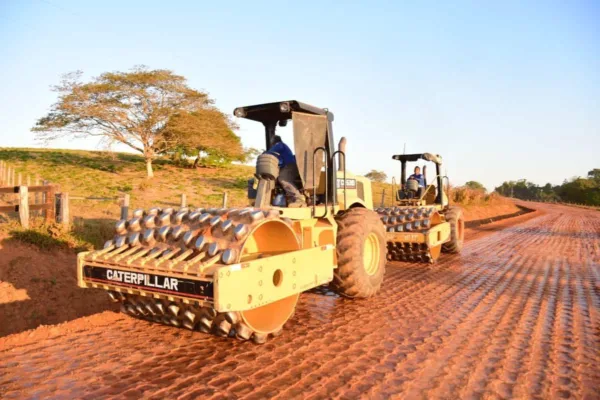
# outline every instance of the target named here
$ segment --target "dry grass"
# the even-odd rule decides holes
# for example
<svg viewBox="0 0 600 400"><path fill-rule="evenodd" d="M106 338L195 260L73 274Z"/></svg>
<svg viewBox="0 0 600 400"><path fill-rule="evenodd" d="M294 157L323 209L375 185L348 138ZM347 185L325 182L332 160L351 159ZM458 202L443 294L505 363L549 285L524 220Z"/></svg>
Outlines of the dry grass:
<svg viewBox="0 0 600 400"><path fill-rule="evenodd" d="M477 206L497 203L503 199L497 192L487 193L482 190L476 190L465 187L454 187L450 189L450 198L451 202L464 206L468 206L472 205Z"/></svg>
<svg viewBox="0 0 600 400"><path fill-rule="evenodd" d="M504 204L509 201L496 193L485 193L484 191L476 190L464 187L450 187L450 202L461 206L467 208L471 206L480 206ZM392 185L388 183L372 182L373 201L376 207L381 205L383 193L383 203L385 206L389 206L395 202L394 191L398 191L398 186L394 185L394 190L392 190Z"/></svg>
<svg viewBox="0 0 600 400"><path fill-rule="evenodd" d="M3 216L0 220L0 231L8 234L13 238L22 242L34 245L42 250L53 250L57 249L70 250L76 252L93 249L95 245L99 246L102 242L89 240L84 236L80 235L77 229L65 229L62 225L56 224L45 224L42 218L32 218L30 222L30 228L26 229L22 228L16 219L10 219ZM112 224L111 225L111 235L112 233Z"/></svg>
<svg viewBox="0 0 600 400"><path fill-rule="evenodd" d="M34 179L38 176L60 186L60 190L71 195L71 212L73 223L70 240L97 247L112 236L114 224L120 215L120 200L124 194L130 194L131 209L158 206L179 206L182 193L186 194L188 205L194 207L221 206L223 192L228 192L228 206L241 206L247 204L246 196L247 180L254 172L252 167L241 165L232 165L228 167L191 169L177 166L169 160L156 160L155 165L155 178L149 181L145 176L145 165L141 157L133 154L75 150L10 148L0 148L0 159L4 160L24 176L28 174ZM32 232L20 232L13 230L17 236L29 242L39 242L43 248L42 238L36 235L44 232L43 228L37 228ZM108 200L97 200L77 199L78 198L100 197ZM48 241L58 247L66 244L55 241ZM11 198L6 197L5 201L11 202Z"/></svg>

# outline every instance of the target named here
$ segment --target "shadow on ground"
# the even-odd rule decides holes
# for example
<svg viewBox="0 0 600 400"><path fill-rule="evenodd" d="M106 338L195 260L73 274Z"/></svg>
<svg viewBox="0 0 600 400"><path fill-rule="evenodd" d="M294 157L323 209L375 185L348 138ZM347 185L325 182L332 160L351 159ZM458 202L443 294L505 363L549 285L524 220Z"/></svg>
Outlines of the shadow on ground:
<svg viewBox="0 0 600 400"><path fill-rule="evenodd" d="M0 337L46 325L61 323L107 310L119 310L108 299L104 291L96 290L84 290L77 287L76 266L76 255L73 249L56 250L64 245L59 240L35 231L31 230L21 234L27 235L27 239L40 243L44 243L54 250L43 250L36 246L8 237L2 232L0 243L0 322Z"/></svg>

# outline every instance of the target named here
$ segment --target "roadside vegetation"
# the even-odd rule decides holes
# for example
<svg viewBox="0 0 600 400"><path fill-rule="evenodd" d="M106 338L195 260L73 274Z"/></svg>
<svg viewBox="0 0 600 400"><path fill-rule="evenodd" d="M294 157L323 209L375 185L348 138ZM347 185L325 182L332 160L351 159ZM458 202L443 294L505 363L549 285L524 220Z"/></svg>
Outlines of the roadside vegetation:
<svg viewBox="0 0 600 400"><path fill-rule="evenodd" d="M512 197L524 200L571 203L592 206L600 206L600 169L596 168L588 172L587 177L574 177L563 182L563 184L554 186L548 183L543 186L537 185L524 179L516 181L506 181L494 190L503 196Z"/></svg>
<svg viewBox="0 0 600 400"><path fill-rule="evenodd" d="M489 193L481 183L473 181L469 181L465 185L456 187L450 187L449 194L450 203L460 205L461 207L478 206L494 205L507 203L507 200L497 193ZM377 207L382 203L382 198L385 206L391 205L395 200L394 191L399 189L395 184L393 188L391 183L372 181L373 201Z"/></svg>

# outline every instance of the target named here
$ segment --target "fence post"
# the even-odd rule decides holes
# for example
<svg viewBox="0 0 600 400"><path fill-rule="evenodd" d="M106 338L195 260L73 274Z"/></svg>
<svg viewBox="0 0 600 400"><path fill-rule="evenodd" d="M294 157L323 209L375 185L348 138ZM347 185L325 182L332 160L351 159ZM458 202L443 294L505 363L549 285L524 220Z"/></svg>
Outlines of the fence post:
<svg viewBox="0 0 600 400"><path fill-rule="evenodd" d="M26 183L28 187L31 186L31 179L30 175L27 175Z"/></svg>
<svg viewBox="0 0 600 400"><path fill-rule="evenodd" d="M385 199L385 188L383 188L382 194L380 207L384 207L385 205L384 201Z"/></svg>
<svg viewBox="0 0 600 400"><path fill-rule="evenodd" d="M17 176L17 186L21 186L22 184L22 174L20 171Z"/></svg>
<svg viewBox="0 0 600 400"><path fill-rule="evenodd" d="M41 203L40 200L42 194L39 192L35 192L33 198L33 204L35 204L36 205ZM34 181L34 186L38 186L40 185L39 176L36 175ZM37 217L41 215L40 212L41 211L33 211L33 214Z"/></svg>
<svg viewBox="0 0 600 400"><path fill-rule="evenodd" d="M128 194L124 194L121 207L121 214L120 219L123 220L127 220L128 218L128 211L130 203L130 195Z"/></svg>
<svg viewBox="0 0 600 400"><path fill-rule="evenodd" d="M55 197L55 202L56 206L55 207L57 213L56 217L58 223L59 221L63 226L67 226L70 224L69 207L69 198L68 193L57 193Z"/></svg>
<svg viewBox="0 0 600 400"><path fill-rule="evenodd" d="M19 216L21 224L23 228L28 229L29 227L29 210L28 189L26 186L19 186Z"/></svg>
<svg viewBox="0 0 600 400"><path fill-rule="evenodd" d="M48 186L48 192L45 192L45 199L44 204L47 206L45 212L45 222L48 223L55 221L55 208L54 210L55 204L54 200L55 198L56 186L52 185L49 185L47 181L44 181L45 186Z"/></svg>
<svg viewBox="0 0 600 400"><path fill-rule="evenodd" d="M182 208L187 207L187 198L186 194L181 194L181 198L180 207Z"/></svg>
<svg viewBox="0 0 600 400"><path fill-rule="evenodd" d="M13 166L11 169L11 182L10 186L16 186L15 183L15 170Z"/></svg>
<svg viewBox="0 0 600 400"><path fill-rule="evenodd" d="M43 204L47 204L47 193L45 192L41 192L40 199L40 203ZM44 210L41 210L39 215L42 216L46 216L47 214L48 213ZM48 181L44 180L41 183L42 186L46 186L48 185Z"/></svg>
<svg viewBox="0 0 600 400"><path fill-rule="evenodd" d="M2 160L0 160L0 186L3 186L4 178L4 161Z"/></svg>
<svg viewBox="0 0 600 400"><path fill-rule="evenodd" d="M222 207L225 208L227 207L228 197L228 192L223 192Z"/></svg>

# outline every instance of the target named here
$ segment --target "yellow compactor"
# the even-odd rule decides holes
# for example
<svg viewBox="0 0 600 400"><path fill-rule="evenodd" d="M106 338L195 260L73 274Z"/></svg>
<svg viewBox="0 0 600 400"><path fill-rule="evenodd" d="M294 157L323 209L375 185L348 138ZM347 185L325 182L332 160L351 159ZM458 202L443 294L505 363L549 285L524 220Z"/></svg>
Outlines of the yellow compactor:
<svg viewBox="0 0 600 400"><path fill-rule="evenodd" d="M333 113L294 100L237 108L233 111L235 116L264 124L267 149L272 142L277 126L285 126L290 119L293 124L293 138L283 138L294 147L296 159L296 185L305 197L306 205L293 208L287 207L285 196L277 180L279 168L276 156L266 153L258 157L255 179L248 187L253 206L244 208L206 208L188 209L156 208L135 211L131 218L117 222L115 236L100 250L78 254L78 282L80 287L105 289L112 301L119 302L124 313L150 321L262 343L281 332L284 324L293 316L300 293L328 282L341 295L351 298L367 298L377 293L383 280L386 260L386 231L377 213L372 210L370 180L346 173L344 148L335 150L332 128Z"/></svg>
<svg viewBox="0 0 600 400"><path fill-rule="evenodd" d="M395 204L390 207L381 207L376 210L387 229L386 238L388 249L387 259L397 261L424 262L434 263L439 257L441 252L454 253L460 253L464 240L464 219L461 208L454 206L450 206L447 194L447 186L443 180L448 179L441 175L442 163L441 156L428 153L412 154L394 155L392 158L401 162L401 179L398 191L393 190L395 197ZM422 166L423 183L414 179L406 177L407 163L421 160L434 163L436 170L435 184L427 184L427 165Z"/></svg>

